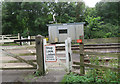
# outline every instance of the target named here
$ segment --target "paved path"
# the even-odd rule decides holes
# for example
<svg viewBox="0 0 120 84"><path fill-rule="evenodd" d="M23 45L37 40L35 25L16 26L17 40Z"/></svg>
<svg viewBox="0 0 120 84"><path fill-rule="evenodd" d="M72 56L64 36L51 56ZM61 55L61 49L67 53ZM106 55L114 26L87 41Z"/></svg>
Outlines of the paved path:
<svg viewBox="0 0 120 84"><path fill-rule="evenodd" d="M49 70L47 74L44 76L35 77L34 78L33 73L35 70L4 70L2 73L2 82L60 82L63 78L66 73L64 70Z"/></svg>

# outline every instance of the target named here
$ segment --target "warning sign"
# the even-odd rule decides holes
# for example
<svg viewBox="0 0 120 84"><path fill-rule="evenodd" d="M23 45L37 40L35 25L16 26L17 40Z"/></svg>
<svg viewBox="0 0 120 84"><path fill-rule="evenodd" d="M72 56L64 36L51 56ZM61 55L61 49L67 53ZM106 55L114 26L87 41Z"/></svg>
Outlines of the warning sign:
<svg viewBox="0 0 120 84"><path fill-rule="evenodd" d="M50 62L55 62L56 60L56 55L55 57L56 53L55 45L46 45L45 48L45 61Z"/></svg>

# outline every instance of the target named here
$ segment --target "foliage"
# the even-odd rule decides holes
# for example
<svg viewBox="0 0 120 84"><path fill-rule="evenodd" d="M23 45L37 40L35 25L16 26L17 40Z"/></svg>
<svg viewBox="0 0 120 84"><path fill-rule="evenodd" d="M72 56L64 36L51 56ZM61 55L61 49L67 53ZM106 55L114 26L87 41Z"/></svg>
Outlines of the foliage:
<svg viewBox="0 0 120 84"><path fill-rule="evenodd" d="M80 76L74 73L70 73L69 75L65 75L62 81L61 80L62 84L73 83L100 83L105 82L103 83L108 82L115 83L119 83L119 81L117 79L116 74L118 74L109 70L107 70L104 72L105 74L102 73L102 70L98 72L96 71L98 70L92 69L94 70L90 70L89 73L85 74L87 75L81 76Z"/></svg>
<svg viewBox="0 0 120 84"><path fill-rule="evenodd" d="M99 35L93 33L96 33L97 31L97 33L101 31L101 24L104 22L99 20L102 19L100 17L96 17L90 16L88 15L85 20L86 20L86 21L88 24L85 31L87 31L85 33L86 37L89 37L89 39L101 36L98 34Z"/></svg>
<svg viewBox="0 0 120 84"><path fill-rule="evenodd" d="M45 36L48 35L48 32L46 24L49 24L50 21L53 21L54 23L68 23L78 21L80 21L80 17L81 18L83 17L79 15L83 15L83 10L85 9L84 4L83 2L77 3L71 3L63 2L65 3L60 2L56 3L50 2L18 2L12 2L14 3L8 2L3 2L2 5L2 16L3 22L2 20L3 27L2 25L3 30L2 34L17 34L18 32L22 34L25 37L29 35L35 35L40 34ZM55 22L53 20L53 15L55 15ZM76 8L80 10L74 10L76 9ZM78 11L82 11L81 12L80 12ZM81 21L82 23L82 20Z"/></svg>
<svg viewBox="0 0 120 84"><path fill-rule="evenodd" d="M34 76L41 76L42 74L38 69L34 74Z"/></svg>
<svg viewBox="0 0 120 84"><path fill-rule="evenodd" d="M120 6L120 2L100 2L98 3L97 3L95 7L97 15L96 13L96 15L101 17L102 19L102 21L103 19L105 23L110 23L114 25L118 25L120 21L119 13L120 14L119 8Z"/></svg>
<svg viewBox="0 0 120 84"><path fill-rule="evenodd" d="M85 14L87 25L85 28L85 38L89 39L90 38L103 38L116 37L120 37L120 32L119 28L120 30L119 26L120 28L119 22L120 24L120 16L119 18L120 11L118 10L120 6L120 2L98 2L94 8L92 8L86 7ZM98 23L103 23L101 24L100 25L95 27L95 23L100 24ZM96 21L93 19L97 18ZM96 29L100 29L99 30L95 31ZM93 30L94 28L94 32Z"/></svg>
<svg viewBox="0 0 120 84"><path fill-rule="evenodd" d="M103 31L104 33L103 37L105 38L114 37L120 37L120 33L119 28L120 26L109 24L111 23L106 23L108 24L102 25L102 28L105 30Z"/></svg>
<svg viewBox="0 0 120 84"><path fill-rule="evenodd" d="M119 18L120 11L118 10L120 5L120 2L98 2L94 8L90 8L86 6L84 2L56 2L58 3L52 2L2 2L2 34L15 34L20 33L25 37L29 35L36 35L40 34L46 36L48 35L48 30L46 24L53 23L51 24L58 23L65 23L82 22L86 22L84 31L85 33L85 38L102 38L115 37L119 37L120 35L120 24L119 26L120 20L120 16ZM104 21L104 25L103 23Z"/></svg>
<svg viewBox="0 0 120 84"><path fill-rule="evenodd" d="M104 82L105 83L120 83L120 79L118 79L118 74L119 76L118 72L115 72L109 69L103 70L102 69L98 69L90 68L84 76L80 76L76 74L72 73L69 74L64 76L63 80L61 81L63 84L72 83L100 83ZM99 60L99 57L90 57L90 63L93 64L98 65L103 64L104 66L104 61L103 59L101 64L98 60ZM112 59L110 62L111 62L110 65L110 66L114 67L112 66L116 67L116 65L114 64L118 63L118 59L117 61Z"/></svg>
<svg viewBox="0 0 120 84"><path fill-rule="evenodd" d="M94 79L90 78L87 78L87 76L80 76L76 74L70 73L69 75L65 75L63 80L62 81L62 82L67 83L77 83L90 82L94 82Z"/></svg>

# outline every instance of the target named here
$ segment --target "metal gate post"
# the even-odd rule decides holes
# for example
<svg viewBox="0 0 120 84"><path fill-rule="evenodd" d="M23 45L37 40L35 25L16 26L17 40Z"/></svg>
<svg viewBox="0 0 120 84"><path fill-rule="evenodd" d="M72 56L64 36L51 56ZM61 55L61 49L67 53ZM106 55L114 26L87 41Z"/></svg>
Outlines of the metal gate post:
<svg viewBox="0 0 120 84"><path fill-rule="evenodd" d="M71 38L68 38L68 49L69 61L69 70L71 73L72 67L72 57L71 44Z"/></svg>
<svg viewBox="0 0 120 84"><path fill-rule="evenodd" d="M44 56L44 63L45 73L47 68L47 66L46 68L45 57L45 46L47 43L46 39L43 39L43 44Z"/></svg>
<svg viewBox="0 0 120 84"><path fill-rule="evenodd" d="M69 73L69 62L68 49L68 39L65 40L65 45L66 57L66 64L67 70Z"/></svg>
<svg viewBox="0 0 120 84"><path fill-rule="evenodd" d="M71 53L72 55L71 50L71 38L67 38L65 41L65 45L66 57L66 65L68 73L71 72L72 68L72 57Z"/></svg>

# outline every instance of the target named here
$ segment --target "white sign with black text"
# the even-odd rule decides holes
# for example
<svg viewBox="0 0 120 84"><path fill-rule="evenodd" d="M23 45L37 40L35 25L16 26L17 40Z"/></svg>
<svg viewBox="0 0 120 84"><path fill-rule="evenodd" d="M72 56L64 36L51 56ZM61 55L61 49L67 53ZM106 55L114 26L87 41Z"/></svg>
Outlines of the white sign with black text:
<svg viewBox="0 0 120 84"><path fill-rule="evenodd" d="M45 61L48 62L55 62L56 60L56 55L55 57L56 53L55 45L45 45Z"/></svg>

